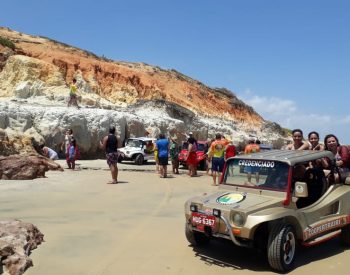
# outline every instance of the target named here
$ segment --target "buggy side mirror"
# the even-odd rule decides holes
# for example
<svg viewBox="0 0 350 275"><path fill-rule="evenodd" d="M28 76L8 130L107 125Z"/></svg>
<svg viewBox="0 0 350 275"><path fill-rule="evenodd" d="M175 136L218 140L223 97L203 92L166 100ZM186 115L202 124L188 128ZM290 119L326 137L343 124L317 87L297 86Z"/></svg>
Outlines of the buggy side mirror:
<svg viewBox="0 0 350 275"><path fill-rule="evenodd" d="M294 192L294 196L298 198L308 197L308 190L307 183L303 182L301 182L297 181L295 184Z"/></svg>

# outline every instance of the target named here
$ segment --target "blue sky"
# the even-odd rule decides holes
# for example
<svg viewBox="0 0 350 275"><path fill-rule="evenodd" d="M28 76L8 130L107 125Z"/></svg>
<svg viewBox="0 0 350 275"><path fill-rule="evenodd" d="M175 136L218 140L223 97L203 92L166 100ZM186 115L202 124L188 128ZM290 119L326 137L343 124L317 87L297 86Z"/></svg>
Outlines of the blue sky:
<svg viewBox="0 0 350 275"><path fill-rule="evenodd" d="M175 69L211 87L225 87L249 104L266 119L277 122L283 127L292 128L301 128L305 134L312 130L318 131L322 138L329 133L337 135L342 143L350 144L350 32L350 1L330 0L197 0L163 0L95 1L87 0L81 1L11 0L1 2L0 25L28 34L45 36L95 53L116 60L135 62L142 62L168 69Z"/></svg>

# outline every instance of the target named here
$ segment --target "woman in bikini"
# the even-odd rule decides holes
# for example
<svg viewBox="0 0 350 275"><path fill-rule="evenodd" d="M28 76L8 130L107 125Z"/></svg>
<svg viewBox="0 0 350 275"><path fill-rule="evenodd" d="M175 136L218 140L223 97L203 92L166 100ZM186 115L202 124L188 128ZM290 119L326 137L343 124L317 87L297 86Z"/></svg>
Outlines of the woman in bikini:
<svg viewBox="0 0 350 275"><path fill-rule="evenodd" d="M285 150L308 150L309 148L309 144L303 141L303 133L301 129L294 129L292 132L293 143L290 144L286 146Z"/></svg>

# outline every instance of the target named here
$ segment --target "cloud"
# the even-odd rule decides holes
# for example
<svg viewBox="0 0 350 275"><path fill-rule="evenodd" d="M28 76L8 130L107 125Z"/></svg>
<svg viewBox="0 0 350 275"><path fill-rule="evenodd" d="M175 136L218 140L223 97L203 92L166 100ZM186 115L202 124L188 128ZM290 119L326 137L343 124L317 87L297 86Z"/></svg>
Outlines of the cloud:
<svg viewBox="0 0 350 275"><path fill-rule="evenodd" d="M350 115L349 115L345 117L340 119L339 122L342 124L348 124L349 127L350 125Z"/></svg>
<svg viewBox="0 0 350 275"><path fill-rule="evenodd" d="M246 90L242 95L236 95L247 104L253 107L255 111L256 111L264 117L281 117L279 116L286 117L292 117L296 113L297 109L296 104L294 101L287 99L283 99L275 97L263 97L253 94L250 90Z"/></svg>
<svg viewBox="0 0 350 275"><path fill-rule="evenodd" d="M257 112L262 113L268 114L273 116L282 115L286 114L287 112L291 113L295 113L296 109L296 106L294 101L281 99L274 97L269 98L265 97L260 97L255 95L251 98L246 98L244 101L248 104L252 106Z"/></svg>
<svg viewBox="0 0 350 275"><path fill-rule="evenodd" d="M312 131L317 131L321 136L321 140L327 133L332 133L336 135L345 143L350 144L350 136L349 132L350 120L350 115L344 117L340 117L335 114L309 113L298 106L296 102L287 98L267 97L256 95L251 90L246 90L245 92L237 96L247 104L253 107L255 111L259 113L264 119L276 122L285 128L294 129L299 128L303 130L305 136Z"/></svg>

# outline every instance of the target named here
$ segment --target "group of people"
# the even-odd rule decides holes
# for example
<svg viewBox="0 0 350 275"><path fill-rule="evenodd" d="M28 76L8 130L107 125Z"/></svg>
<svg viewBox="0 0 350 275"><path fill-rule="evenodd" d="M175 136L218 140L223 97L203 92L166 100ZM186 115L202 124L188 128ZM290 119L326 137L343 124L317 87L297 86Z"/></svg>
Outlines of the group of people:
<svg viewBox="0 0 350 275"><path fill-rule="evenodd" d="M340 144L338 138L332 134L325 136L323 145L321 144L319 134L315 131L309 132L307 141L304 141L303 132L299 129L293 129L292 134L293 142L282 149L291 150L326 150L331 151L334 155L336 160L335 164L338 168L342 177L350 176L350 157L349 148ZM220 177L224 167L226 159L236 154L236 148L232 143L220 134L216 134L215 139L211 140L208 145L207 160L207 173L211 172L213 179L213 185L217 185L217 182ZM167 173L168 157L169 155L172 165L172 170L174 174L179 174L179 155L180 149L175 137L167 139L164 134L160 134L153 148L155 156L157 173L158 172L162 178L167 178ZM101 142L100 147L104 150L106 150L107 162L110 167L112 175L112 183L117 183L117 177L118 173L117 164L117 142L115 134L115 127L111 127L108 135ZM185 158L188 169L188 175L192 177L197 175L197 166L198 164L196 152L198 148L198 144L191 131L187 139L188 147L187 154ZM74 170L77 156L77 148L76 141L73 136L73 131L68 129L65 136L65 140L61 149L65 151L68 168ZM67 106L75 106L80 109L77 100L77 81L74 77L70 89L70 98ZM260 151L260 144L259 140L249 140L243 153L248 154ZM42 144L41 151L43 155L53 160L58 159L58 154L52 149ZM323 159L319 163L325 170L330 169L331 165L330 159ZM251 175L255 174L257 182L259 175L253 171L247 171L248 181L251 182Z"/></svg>
<svg viewBox="0 0 350 275"><path fill-rule="evenodd" d="M61 146L61 151L64 151L68 168L74 170L75 170L75 162L78 157L79 159L79 150L77 145L76 140L73 135L73 130L71 129L67 129L65 134L64 141ZM59 158L58 153L52 149L42 144L40 147L40 153L44 156L52 160L58 160Z"/></svg>
<svg viewBox="0 0 350 275"><path fill-rule="evenodd" d="M171 160L173 174L179 174L179 154L181 149L176 137L171 137L167 139L164 134L160 134L154 146L154 152L156 164L156 170L160 175L161 178L167 178L167 167L169 159ZM217 134L215 139L210 145L207 153L209 161L208 166L210 165L214 182L216 186L217 179L223 171L224 165L226 159L235 155L235 146L229 141L219 134ZM188 175L191 177L197 176L197 171L198 161L197 157L198 143L194 137L193 132L189 132L187 140L187 151L185 157L185 162L188 168Z"/></svg>
<svg viewBox="0 0 350 275"><path fill-rule="evenodd" d="M339 172L341 179L337 178L336 177L335 181L340 181L345 178L350 176L350 150L348 146L340 144L338 138L333 134L329 134L324 137L324 142L325 143L321 144L319 134L315 131L310 132L308 135L308 140L304 141L303 135L303 131L300 129L294 129L292 132L292 137L293 141L291 144L287 145L285 149L290 150L326 150L331 151L335 158L335 165ZM318 165L323 168L327 176L330 172L330 170L333 164L329 158L324 158L319 160Z"/></svg>
<svg viewBox="0 0 350 275"><path fill-rule="evenodd" d="M236 148L232 143L232 141L226 139L225 137L218 133L215 138L208 144L207 159L207 168L211 170L213 179L213 185L217 185L227 159L236 155ZM176 137L171 137L168 141L163 134L160 134L158 139L155 144L155 150L154 148L156 162L160 168L159 172L161 178L167 177L168 154L169 154L172 165L173 174L179 174L179 157L180 147L176 141ZM197 176L197 171L198 161L197 157L198 143L194 137L193 132L189 132L187 140L187 151L185 157L185 161L188 168L188 175L191 177Z"/></svg>
<svg viewBox="0 0 350 275"><path fill-rule="evenodd" d="M350 176L350 151L348 146L340 145L338 138L332 134L325 135L324 144L320 143L320 139L319 134L315 131L309 132L307 141L304 141L303 132L299 129L293 129L292 134L293 142L281 149L290 150L327 150L333 153L335 157L335 164L342 178ZM217 132L215 139L208 144L207 159L207 167L212 171L213 185L218 185L219 180L227 159L236 155L236 147L230 141ZM176 137L166 138L164 134L160 134L153 148L158 172L161 178L166 178L168 173L167 168L169 157L171 161L173 174L179 174L179 158L180 146L178 145ZM109 127L109 134L100 141L100 148L105 151L108 165L111 171L112 179L109 183L114 184L118 183L118 141L115 126ZM61 149L65 154L68 168L74 170L75 168L75 162L79 154L79 150L71 128L65 132L65 137ZM198 148L198 144L191 131L187 140L188 146L185 160L188 167L188 175L192 177L197 175L197 166L198 164L196 152ZM260 151L260 141L257 139L250 139L244 150L245 155ZM41 148L43 155L53 160L58 159L58 155L55 151L48 147L43 145ZM332 166L331 159L325 158L320 160L316 165L320 166L327 172ZM254 175L258 183L259 179L259 173L253 170L247 171L248 182L251 182L252 175Z"/></svg>

